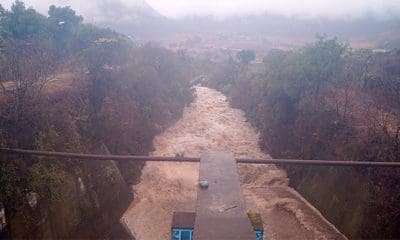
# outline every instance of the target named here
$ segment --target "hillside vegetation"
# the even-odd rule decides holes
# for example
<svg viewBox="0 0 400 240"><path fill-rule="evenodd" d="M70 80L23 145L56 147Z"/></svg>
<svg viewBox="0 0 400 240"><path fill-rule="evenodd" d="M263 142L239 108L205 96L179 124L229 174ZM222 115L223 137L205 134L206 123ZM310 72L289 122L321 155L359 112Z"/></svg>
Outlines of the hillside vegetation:
<svg viewBox="0 0 400 240"><path fill-rule="evenodd" d="M174 53L154 45L138 46L125 36L110 30L83 24L83 19L70 8L50 6L48 16L43 16L31 8L26 8L23 2L16 0L10 11L0 8L0 146L38 150L112 154L147 154L152 148L153 137L181 116L184 106L192 101L192 92L188 81L192 76L191 59L183 53ZM135 163L107 161L56 159L45 157L13 156L0 155L0 206L5 208L7 225L1 232L1 237L27 238L121 237L117 227L119 218L130 202L131 194L126 182L131 183L139 179L142 163ZM66 71L72 79L59 78Z"/></svg>
<svg viewBox="0 0 400 240"><path fill-rule="evenodd" d="M217 67L207 84L220 90L227 94L232 106L243 109L251 121L260 131L260 146L275 158L316 159L336 159L352 161L400 161L400 52L377 53L367 50L354 50L334 39L321 38L315 42L300 49L291 51L271 50L264 60L262 64L247 64L233 59ZM293 167L281 166L287 170L293 186L327 217L336 226L350 238L400 238L399 228L400 174L398 169L374 168Z"/></svg>

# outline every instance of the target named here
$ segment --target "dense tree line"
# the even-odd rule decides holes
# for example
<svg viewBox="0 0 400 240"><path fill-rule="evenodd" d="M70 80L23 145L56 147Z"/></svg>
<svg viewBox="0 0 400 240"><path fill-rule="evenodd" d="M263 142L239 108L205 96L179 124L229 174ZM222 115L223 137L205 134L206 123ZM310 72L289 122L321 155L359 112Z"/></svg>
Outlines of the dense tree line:
<svg viewBox="0 0 400 240"><path fill-rule="evenodd" d="M230 61L217 68L210 78L208 84L225 92L228 96L232 106L243 109L260 132L260 146L275 158L318 159L336 159L358 161L400 161L400 91L399 71L400 53L396 51L385 53L374 53L369 50L353 50L334 39L319 38L317 41L300 49L289 51L271 50L261 65L243 66L243 64ZM329 168L323 167L283 167L287 169L292 184L331 221L350 238L399 238L400 223L398 202L400 201L399 170L394 169Z"/></svg>
<svg viewBox="0 0 400 240"><path fill-rule="evenodd" d="M23 2L17 0L8 11L0 6L0 146L41 150L114 154L146 154L152 150L152 138L182 115L183 107L193 99L189 81L192 76L191 60L184 52L174 53L154 45L138 47L127 37L116 32L83 23L83 18L68 7L49 6L48 16L40 15L32 8L26 8ZM107 235L111 226L116 224L129 201L130 192L125 183L139 180L142 163L124 163L68 160L59 160L46 157L8 156L2 155L0 163L0 204L5 208L7 224L0 236L41 238L95 237ZM74 80L71 87L64 86L63 81L71 80L60 79L59 74L66 72L72 73ZM51 86L61 82L59 89L52 90Z"/></svg>

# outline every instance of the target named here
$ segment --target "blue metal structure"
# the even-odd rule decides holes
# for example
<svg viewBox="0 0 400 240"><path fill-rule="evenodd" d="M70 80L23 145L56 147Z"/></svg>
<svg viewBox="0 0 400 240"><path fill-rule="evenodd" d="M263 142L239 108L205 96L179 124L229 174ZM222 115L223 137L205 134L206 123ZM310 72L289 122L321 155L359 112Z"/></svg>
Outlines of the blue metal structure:
<svg viewBox="0 0 400 240"><path fill-rule="evenodd" d="M263 240L263 231L255 231L256 235L256 239L259 240Z"/></svg>
<svg viewBox="0 0 400 240"><path fill-rule="evenodd" d="M193 240L193 229L188 229L172 228L172 235L171 239L174 240Z"/></svg>
<svg viewBox="0 0 400 240"><path fill-rule="evenodd" d="M193 240L193 229L174 228L172 228L171 231L171 240ZM256 240L263 240L263 231L255 230Z"/></svg>

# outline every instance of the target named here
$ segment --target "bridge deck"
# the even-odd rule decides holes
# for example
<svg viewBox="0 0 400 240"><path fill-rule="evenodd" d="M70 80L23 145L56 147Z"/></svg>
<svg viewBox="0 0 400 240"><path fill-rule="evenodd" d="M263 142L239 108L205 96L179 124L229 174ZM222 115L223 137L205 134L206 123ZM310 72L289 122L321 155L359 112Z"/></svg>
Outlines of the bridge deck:
<svg viewBox="0 0 400 240"><path fill-rule="evenodd" d="M202 154L200 162L200 180L207 180L209 184L208 188L198 188L195 224L194 231L194 238L197 240L233 240L237 239L246 240L252 240L256 239L254 231L246 214L246 210L239 179L236 162L232 154L225 152L210 151Z"/></svg>

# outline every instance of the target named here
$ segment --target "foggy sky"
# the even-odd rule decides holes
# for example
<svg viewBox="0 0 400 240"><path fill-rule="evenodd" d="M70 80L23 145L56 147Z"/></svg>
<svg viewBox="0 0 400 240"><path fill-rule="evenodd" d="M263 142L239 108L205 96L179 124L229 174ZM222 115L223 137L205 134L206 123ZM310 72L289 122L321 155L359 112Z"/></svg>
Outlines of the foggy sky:
<svg viewBox="0 0 400 240"><path fill-rule="evenodd" d="M286 16L309 17L326 17L335 19L340 18L356 18L364 16L365 14L380 18L400 18L400 0L148 0L147 2L156 10L164 16L175 18L190 15L213 15L219 17L224 17L232 15L242 15L266 12L276 14L281 14ZM25 0L26 7L32 6L42 13L46 13L49 5L65 6L69 5L88 21L93 21L100 20L104 8L99 6L110 6L115 3L125 6L129 9L138 4L141 5L144 0ZM0 2L4 7L9 8L13 0L1 0Z"/></svg>
<svg viewBox="0 0 400 240"><path fill-rule="evenodd" d="M166 0L147 0L151 5L165 15L172 16L182 16L188 14L210 14L218 16L225 16L235 14L239 14L260 13L264 12L275 13L290 16L318 17L323 16L331 18L353 17L358 17L367 13L377 16L399 15L400 11L400 0L192 0L188 1Z"/></svg>

